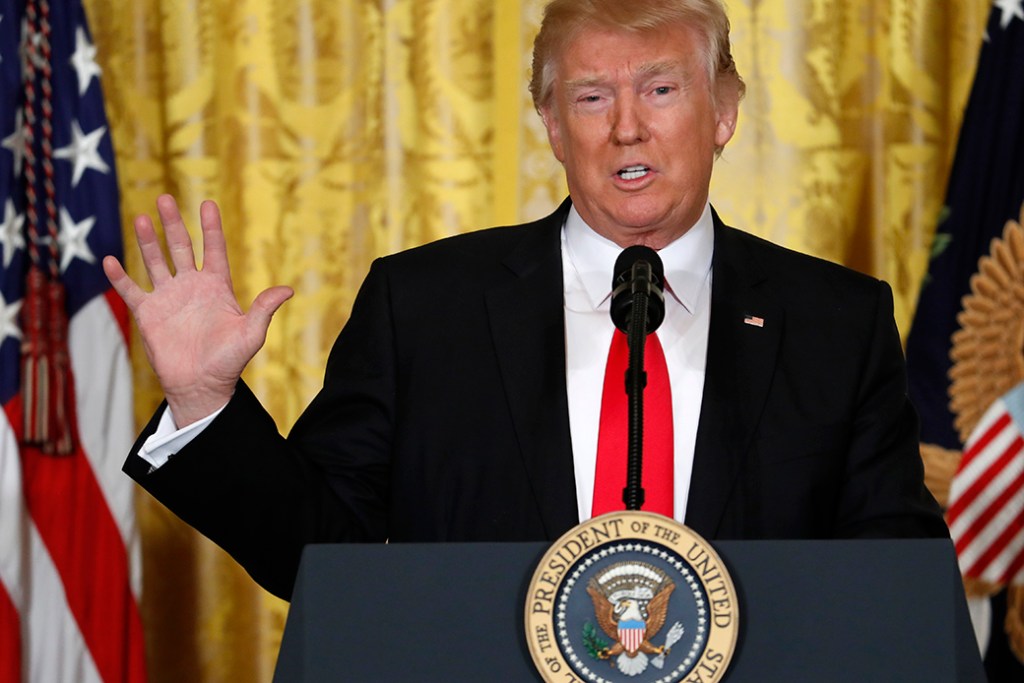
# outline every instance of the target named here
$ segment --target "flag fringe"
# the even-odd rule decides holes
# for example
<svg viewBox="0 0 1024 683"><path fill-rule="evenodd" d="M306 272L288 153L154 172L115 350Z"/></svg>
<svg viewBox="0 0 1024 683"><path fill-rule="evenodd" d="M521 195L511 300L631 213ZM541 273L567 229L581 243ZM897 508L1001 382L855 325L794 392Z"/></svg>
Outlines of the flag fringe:
<svg viewBox="0 0 1024 683"><path fill-rule="evenodd" d="M1024 585L1009 586L1007 598L1007 613L1005 627L1010 648L1013 653L1020 662L1024 665Z"/></svg>
<svg viewBox="0 0 1024 683"><path fill-rule="evenodd" d="M44 453L55 455L69 455L75 448L71 405L70 356L68 346L68 323L65 302L65 290L62 281L48 279L39 267L32 265L28 274L24 308L24 337L22 345L22 368L24 409L23 432L23 444L41 447Z"/></svg>

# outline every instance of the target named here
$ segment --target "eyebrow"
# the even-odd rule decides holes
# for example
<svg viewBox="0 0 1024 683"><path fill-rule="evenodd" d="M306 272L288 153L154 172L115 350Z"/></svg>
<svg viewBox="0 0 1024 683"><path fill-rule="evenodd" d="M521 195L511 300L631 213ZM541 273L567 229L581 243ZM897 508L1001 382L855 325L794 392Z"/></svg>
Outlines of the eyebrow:
<svg viewBox="0 0 1024 683"><path fill-rule="evenodd" d="M675 71L685 76L688 75L688 71L683 63L677 60L662 61L644 64L637 69L638 74L644 76L656 76Z"/></svg>
<svg viewBox="0 0 1024 683"><path fill-rule="evenodd" d="M636 69L636 74L641 78L647 78L653 76L658 76L672 72L678 72L685 78L689 78L688 72L684 65L678 60L668 60L643 64ZM567 80L564 84L567 90L576 90L594 87L600 87L608 84L608 79L601 75L593 75L575 79Z"/></svg>

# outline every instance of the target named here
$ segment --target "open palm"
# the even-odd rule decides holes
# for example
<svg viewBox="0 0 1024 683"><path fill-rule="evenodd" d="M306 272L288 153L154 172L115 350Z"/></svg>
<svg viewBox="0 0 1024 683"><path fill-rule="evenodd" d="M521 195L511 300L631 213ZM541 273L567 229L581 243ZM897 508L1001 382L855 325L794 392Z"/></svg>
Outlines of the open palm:
<svg viewBox="0 0 1024 683"><path fill-rule="evenodd" d="M109 255L103 262L104 270L112 285L128 306L138 326L148 359L158 378L178 427L183 427L217 410L229 400L243 369L264 343L272 315L293 293L289 287L272 287L258 294L248 312L242 310L233 289L219 210L213 201L205 201L199 210L203 235L203 268L197 270L192 242L174 199L165 195L158 198L157 206L174 272L163 255L154 225L148 215L135 218L134 227L144 264L153 288L148 293L127 275L121 263Z"/></svg>

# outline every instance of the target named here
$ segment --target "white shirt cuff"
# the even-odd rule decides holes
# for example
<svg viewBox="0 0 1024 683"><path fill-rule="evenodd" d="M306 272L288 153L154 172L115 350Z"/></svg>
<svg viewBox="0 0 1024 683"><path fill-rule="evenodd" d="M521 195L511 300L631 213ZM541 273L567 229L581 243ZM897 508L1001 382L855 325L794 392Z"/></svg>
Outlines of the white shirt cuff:
<svg viewBox="0 0 1024 683"><path fill-rule="evenodd" d="M178 429L170 410L165 407L156 431L145 441L137 454L152 466L151 471L163 466L171 456L175 454L185 447L205 429L223 410L226 404L206 417L183 428Z"/></svg>

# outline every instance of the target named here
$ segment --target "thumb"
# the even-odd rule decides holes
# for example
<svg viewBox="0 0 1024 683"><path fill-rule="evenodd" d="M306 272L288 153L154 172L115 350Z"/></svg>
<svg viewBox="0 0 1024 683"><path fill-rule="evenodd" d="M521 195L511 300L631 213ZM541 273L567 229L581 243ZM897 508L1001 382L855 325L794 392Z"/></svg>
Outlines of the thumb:
<svg viewBox="0 0 1024 683"><path fill-rule="evenodd" d="M292 297L295 292L288 286L275 286L261 292L254 300L247 315L249 331L258 331L264 339L273 316L283 303Z"/></svg>

